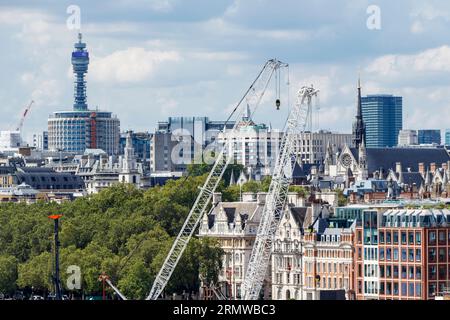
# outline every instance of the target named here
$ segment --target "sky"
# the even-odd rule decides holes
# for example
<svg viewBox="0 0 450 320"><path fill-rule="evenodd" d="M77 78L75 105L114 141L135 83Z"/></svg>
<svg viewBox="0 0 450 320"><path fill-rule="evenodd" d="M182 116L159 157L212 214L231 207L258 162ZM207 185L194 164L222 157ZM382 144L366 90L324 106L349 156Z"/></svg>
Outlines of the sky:
<svg viewBox="0 0 450 320"><path fill-rule="evenodd" d="M262 105L255 114L255 120L281 129L297 91L301 86L312 84L320 90L319 103L315 106L313 128L350 133L356 109L356 85L360 73L363 94L391 94L403 96L403 128L408 129L432 128L443 129L450 128L450 4L448 0L401 0L391 1L317 0L313 1L257 0L120 0L110 1L20 0L10 1L0 0L0 38L2 50L0 61L0 130L10 130L17 126L25 106L33 99L35 103L25 122L24 138L46 129L48 115L57 110L71 110L73 103L73 76L69 59L78 33L66 26L71 14L66 11L71 4L80 7L81 30L91 57L87 78L89 107L111 111L121 119L121 130L153 131L158 123L172 116L207 116L213 120L225 120L231 108L240 98L268 59L276 58L289 64L289 87L287 73L282 76L281 111L274 110L275 84L269 86ZM371 4L379 8L379 28L369 28L367 24L372 18Z"/></svg>

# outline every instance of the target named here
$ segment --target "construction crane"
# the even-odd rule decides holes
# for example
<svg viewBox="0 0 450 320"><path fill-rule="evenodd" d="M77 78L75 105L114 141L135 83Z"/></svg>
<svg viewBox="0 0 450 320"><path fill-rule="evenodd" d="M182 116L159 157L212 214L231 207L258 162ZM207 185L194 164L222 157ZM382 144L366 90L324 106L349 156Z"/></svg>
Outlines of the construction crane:
<svg viewBox="0 0 450 320"><path fill-rule="evenodd" d="M277 229L285 207L289 186L291 182L293 169L296 159L295 141L300 134L305 131L308 121L309 114L312 110L311 105L312 98L318 95L318 91L312 87L304 87L299 90L296 103L289 115L286 123L285 132L281 143L280 150L273 173L271 182L262 213L255 240L249 260L245 278L243 284L243 300L255 300L259 298L264 279L267 273L271 253L273 238Z"/></svg>
<svg viewBox="0 0 450 320"><path fill-rule="evenodd" d="M187 217L165 260L154 281L150 292L146 299L156 301L166 286L197 226L206 212L212 196L218 185L228 165L234 157L234 142L230 139L226 139L226 142L218 155L212 168L204 184L201 188L196 200ZM228 121L237 114L239 118L244 114L245 108L244 99L249 109L253 112L257 109L266 91L268 85L274 73L281 68L288 68L288 64L279 61L275 59L268 60L258 75L244 95L235 107L227 120ZM238 121L235 122L232 132L236 132L238 128Z"/></svg>
<svg viewBox="0 0 450 320"><path fill-rule="evenodd" d="M22 115L19 123L17 127L16 131L21 131L26 117L29 112L30 111L33 104L34 104L34 100L32 100L29 104L24 111Z"/></svg>

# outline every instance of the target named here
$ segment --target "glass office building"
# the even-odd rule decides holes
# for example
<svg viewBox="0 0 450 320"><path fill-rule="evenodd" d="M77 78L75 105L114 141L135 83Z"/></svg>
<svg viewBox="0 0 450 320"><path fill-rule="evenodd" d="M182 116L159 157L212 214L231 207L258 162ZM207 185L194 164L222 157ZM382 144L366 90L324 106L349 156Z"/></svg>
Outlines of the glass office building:
<svg viewBox="0 0 450 320"><path fill-rule="evenodd" d="M437 129L433 129L429 130L418 130L418 143L421 144L436 144L441 145L441 131Z"/></svg>
<svg viewBox="0 0 450 320"><path fill-rule="evenodd" d="M450 129L447 129L445 133L445 144L446 146L450 146Z"/></svg>
<svg viewBox="0 0 450 320"><path fill-rule="evenodd" d="M369 95L362 98L362 114L366 132L366 147L372 148L395 147L398 143L398 136L401 129L402 131L402 97L398 97L391 95Z"/></svg>

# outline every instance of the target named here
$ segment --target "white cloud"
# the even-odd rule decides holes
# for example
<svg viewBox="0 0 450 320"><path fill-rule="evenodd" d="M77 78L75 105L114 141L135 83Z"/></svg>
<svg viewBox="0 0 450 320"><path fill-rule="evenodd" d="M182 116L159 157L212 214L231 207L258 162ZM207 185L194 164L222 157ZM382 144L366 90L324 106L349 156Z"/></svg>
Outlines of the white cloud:
<svg viewBox="0 0 450 320"><path fill-rule="evenodd" d="M441 47L429 49L414 55L386 55L376 59L366 69L366 71L379 74L385 76L393 76L412 72L410 71L421 72L450 72L450 48L447 44Z"/></svg>
<svg viewBox="0 0 450 320"><path fill-rule="evenodd" d="M175 51L147 51L146 49L138 47L131 47L124 50L118 51L104 57L97 57L93 56L90 67L90 73L92 80L100 82L107 82L128 83L139 82L148 79L154 75L155 71L161 64L169 62L177 62L182 59L179 53Z"/></svg>

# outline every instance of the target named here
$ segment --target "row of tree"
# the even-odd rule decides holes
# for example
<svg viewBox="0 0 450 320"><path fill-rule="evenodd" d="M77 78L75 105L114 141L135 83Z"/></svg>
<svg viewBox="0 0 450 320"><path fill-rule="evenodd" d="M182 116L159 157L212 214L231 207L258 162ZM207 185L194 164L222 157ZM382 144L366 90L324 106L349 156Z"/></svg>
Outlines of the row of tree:
<svg viewBox="0 0 450 320"><path fill-rule="evenodd" d="M18 289L44 293L52 292L53 254L53 225L48 216L55 213L64 215L60 220L61 264L61 279L64 289L71 274L66 272L70 266L78 266L81 271L81 288L75 294L93 295L100 294L102 288L98 278L101 273L106 273L128 298L141 299L150 291L151 285L187 215L196 198L199 186L203 184L210 166L190 166L189 177L168 181L166 185L154 187L145 191L137 189L130 185L118 184L97 194L61 204L50 202L39 202L29 205L22 203L0 203L0 293L11 293ZM219 271L221 267L223 251L214 239L201 239L193 238L166 288L166 293L198 291L199 285L198 273L202 273L207 281L217 281ZM236 185L228 186L232 170L239 173L241 166L232 166L227 170L218 191L222 191L224 201L238 201L241 192L251 192L268 191L270 179L266 179L261 182L250 181L241 187Z"/></svg>

